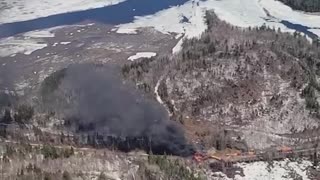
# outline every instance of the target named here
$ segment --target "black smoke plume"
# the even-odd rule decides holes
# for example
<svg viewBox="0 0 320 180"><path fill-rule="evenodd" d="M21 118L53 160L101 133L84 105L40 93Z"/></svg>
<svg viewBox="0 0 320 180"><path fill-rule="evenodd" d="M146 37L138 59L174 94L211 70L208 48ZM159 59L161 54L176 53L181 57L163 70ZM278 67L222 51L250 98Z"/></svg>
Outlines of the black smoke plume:
<svg viewBox="0 0 320 180"><path fill-rule="evenodd" d="M87 134L89 142L100 146L113 147L125 151L129 151L135 149L142 149L157 154L170 154L174 155L187 156L193 154L193 147L187 143L182 130L179 126L169 119L168 115L164 108L156 101L147 98L137 91L135 87L130 85L122 80L117 70L114 67L83 64L81 65L73 65L63 71L63 79L59 81L59 85L55 91L57 95L62 93L67 105L61 105L65 115L69 117L67 124L80 134Z"/></svg>

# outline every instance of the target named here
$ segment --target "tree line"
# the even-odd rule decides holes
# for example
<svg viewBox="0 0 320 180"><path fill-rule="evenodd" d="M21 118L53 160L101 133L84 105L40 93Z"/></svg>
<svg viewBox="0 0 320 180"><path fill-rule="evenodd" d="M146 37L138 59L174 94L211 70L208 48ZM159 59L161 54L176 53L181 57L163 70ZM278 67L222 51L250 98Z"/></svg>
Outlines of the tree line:
<svg viewBox="0 0 320 180"><path fill-rule="evenodd" d="M320 0L278 0L280 1L287 5L296 10L300 10L310 12L319 12L320 10Z"/></svg>

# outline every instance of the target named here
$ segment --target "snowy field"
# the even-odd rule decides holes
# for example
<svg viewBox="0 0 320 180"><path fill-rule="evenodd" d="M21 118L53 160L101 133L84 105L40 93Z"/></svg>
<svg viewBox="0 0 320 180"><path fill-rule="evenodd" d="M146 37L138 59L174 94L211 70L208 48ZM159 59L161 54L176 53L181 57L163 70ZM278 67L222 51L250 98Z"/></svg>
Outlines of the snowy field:
<svg viewBox="0 0 320 180"><path fill-rule="evenodd" d="M182 37L177 46L172 49L173 53L179 52L184 38L199 37L205 31L206 27L204 20L205 10L214 10L219 18L239 27L260 26L264 24L271 27L280 28L286 32L294 32L294 30L288 28L279 22L282 20L286 20L292 23L299 24L309 27L309 31L314 33L320 36L320 15L304 13L300 11L294 11L289 7L275 0L208 0L204 1L200 0L191 0L180 6L174 6L156 13L152 15L139 17L135 17L135 21L127 24L118 25L117 33L136 34L139 27L153 27L157 30L164 33L177 33L177 39ZM34 19L51 15L84 10L106 6L119 3L126 0L73 0L67 1L57 0L53 1L45 0L0 0L0 24ZM25 43L30 44L30 42Z"/></svg>
<svg viewBox="0 0 320 180"><path fill-rule="evenodd" d="M0 0L0 24L7 23L30 20L35 19L41 17L46 17L52 15L64 13L91 9L96 8L113 5L124 1L126 0Z"/></svg>
<svg viewBox="0 0 320 180"><path fill-rule="evenodd" d="M129 57L128 59L129 61L133 61L140 58L150 58L156 56L157 54L153 52L139 52L134 55Z"/></svg>
<svg viewBox="0 0 320 180"><path fill-rule="evenodd" d="M172 32L185 35L184 38L199 37L206 28L204 21L205 10L214 10L219 18L239 27L260 26L264 24L271 27L280 28L286 32L294 32L294 30L289 29L279 22L282 20L286 20L296 24L300 24L306 26L311 27L310 31L320 36L320 30L312 27L316 27L320 28L320 16L315 14L314 15L308 14L298 11L294 11L289 7L277 1L273 0L209 0L205 1L196 0L185 3L184 5L172 7L168 9L159 12L153 15L141 17L135 17L135 21L131 23L119 25L117 33L125 33L136 32L133 30L142 27L154 27L155 29L164 33L168 33ZM180 51L182 39L173 50L173 53ZM266 13L269 12L270 16Z"/></svg>
<svg viewBox="0 0 320 180"><path fill-rule="evenodd" d="M13 56L18 53L22 53L28 55L37 50L47 47L47 44L39 40L22 39L18 39L10 37L11 38L4 39L0 41L0 57Z"/></svg>
<svg viewBox="0 0 320 180"><path fill-rule="evenodd" d="M50 30L39 30L41 31L36 31L25 33L22 36L5 38L4 39L0 39L0 57L13 56L17 54L18 53L20 53L28 55L37 50L47 47L47 43L42 39L45 38L51 38L55 36Z"/></svg>
<svg viewBox="0 0 320 180"><path fill-rule="evenodd" d="M180 6L175 6L165 10L159 12L153 15L140 17L135 17L135 21L127 24L119 25L117 32L120 33L128 33L137 32L133 30L141 27L153 27L157 30L163 33L171 33L171 32L179 34L185 34L184 38L199 37L206 28L203 17L204 17L204 11L203 7L197 5L198 2L190 1ZM182 39L174 49L173 48L173 53L178 52L182 43ZM189 22L183 22L183 19L187 20Z"/></svg>
<svg viewBox="0 0 320 180"><path fill-rule="evenodd" d="M235 180L284 180L293 179L292 176L294 176L298 179L305 180L309 180L306 169L312 166L312 163L309 161L303 160L300 162L294 161L296 162L291 162L291 161L287 159L285 160L279 161L275 161L274 160L273 165L269 166L267 162L244 163L236 165L242 168L245 175L244 177L239 176L241 175L236 175Z"/></svg>
<svg viewBox="0 0 320 180"><path fill-rule="evenodd" d="M241 163L235 164L235 166L240 167L243 171L244 176L238 175L242 173L239 171L235 172L237 173L234 178L229 178L225 175L219 172L213 174L221 176L220 180L287 180L291 179L291 180L295 179L304 180L312 180L308 175L308 168L312 168L312 162L307 160L303 160L291 161L288 159L278 161L274 161L269 164L265 162Z"/></svg>

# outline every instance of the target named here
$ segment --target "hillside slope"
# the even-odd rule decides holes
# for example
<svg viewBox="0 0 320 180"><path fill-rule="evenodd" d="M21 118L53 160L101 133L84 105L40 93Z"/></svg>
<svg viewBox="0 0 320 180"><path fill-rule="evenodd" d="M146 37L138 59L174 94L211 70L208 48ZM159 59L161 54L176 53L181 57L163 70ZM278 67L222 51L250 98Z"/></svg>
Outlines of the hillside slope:
<svg viewBox="0 0 320 180"><path fill-rule="evenodd" d="M171 59L166 58L156 61L143 61L134 63L123 68L124 75L139 83L141 88L153 93L150 87L155 87L158 83L156 90L172 115L183 123L189 119L205 122L210 122L211 126L220 127L224 129L239 132L239 138L245 139L250 148L267 148L273 145L291 145L304 142L311 136L311 131L320 134L316 130L319 125L319 109L318 96L319 86L318 82L320 50L316 45L311 45L304 37L297 34L293 36L287 33L282 33L264 26L259 28L249 29L242 29L234 27L220 20L213 13L207 13L207 22L209 28L200 39L193 39L184 41L182 53ZM305 133L303 140L296 136L300 133Z"/></svg>

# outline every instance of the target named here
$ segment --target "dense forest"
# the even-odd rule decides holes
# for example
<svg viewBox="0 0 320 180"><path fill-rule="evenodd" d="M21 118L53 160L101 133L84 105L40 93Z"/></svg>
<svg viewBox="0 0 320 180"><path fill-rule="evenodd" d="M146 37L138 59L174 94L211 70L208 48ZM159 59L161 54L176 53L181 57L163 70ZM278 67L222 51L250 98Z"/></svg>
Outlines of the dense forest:
<svg viewBox="0 0 320 180"><path fill-rule="evenodd" d="M278 0L280 1L291 7L296 10L300 10L310 12L319 12L320 10L320 0Z"/></svg>

